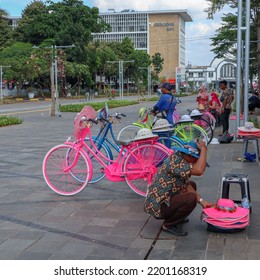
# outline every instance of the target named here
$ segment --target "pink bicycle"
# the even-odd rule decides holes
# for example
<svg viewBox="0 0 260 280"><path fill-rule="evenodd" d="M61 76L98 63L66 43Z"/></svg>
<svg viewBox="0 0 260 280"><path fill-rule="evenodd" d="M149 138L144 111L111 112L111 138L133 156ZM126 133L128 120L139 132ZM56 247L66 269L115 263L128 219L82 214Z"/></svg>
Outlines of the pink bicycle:
<svg viewBox="0 0 260 280"><path fill-rule="evenodd" d="M74 134L76 141L71 143L70 138L63 144L53 147L46 155L43 161L43 176L48 186L55 192L61 195L75 195L84 189L92 177L93 171L93 166L90 157L95 158L100 164L102 172L104 172L107 179L116 182L125 180L130 188L136 193L144 197L148 186L151 183L157 169L163 162L173 151L158 142L157 143L158 136L152 134L151 130L145 129L141 129L137 134L135 140L131 139L123 141L118 140L122 146L120 151L116 160L112 160L104 156L98 149L93 141L91 130L93 123L97 123L95 119L96 115L95 110L89 106L85 106L77 116L74 121ZM88 137L89 141L85 143L84 139Z"/></svg>

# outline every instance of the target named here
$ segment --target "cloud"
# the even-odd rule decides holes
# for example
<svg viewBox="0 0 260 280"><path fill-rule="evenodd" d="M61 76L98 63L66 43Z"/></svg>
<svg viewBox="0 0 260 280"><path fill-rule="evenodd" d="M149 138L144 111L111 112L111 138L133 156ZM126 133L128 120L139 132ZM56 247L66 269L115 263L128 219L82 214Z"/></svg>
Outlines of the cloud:
<svg viewBox="0 0 260 280"><path fill-rule="evenodd" d="M114 9L118 12L124 9L133 9L137 11L158 10L168 10L175 9L173 10L188 9L194 19L204 18L205 19L208 15L203 11L208 6L206 0L184 0L180 1L168 0L149 0L145 1L135 0L130 1L114 0L93 0L92 3L99 8L101 12L105 12L109 9Z"/></svg>

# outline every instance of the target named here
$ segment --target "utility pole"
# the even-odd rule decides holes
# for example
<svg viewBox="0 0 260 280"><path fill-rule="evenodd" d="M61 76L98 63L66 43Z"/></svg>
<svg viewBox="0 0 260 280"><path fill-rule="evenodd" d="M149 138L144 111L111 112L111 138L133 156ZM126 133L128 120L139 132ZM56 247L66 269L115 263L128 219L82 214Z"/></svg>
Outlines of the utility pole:
<svg viewBox="0 0 260 280"><path fill-rule="evenodd" d="M118 61L107 61L107 63L118 63L119 67L119 92L120 100L123 100L124 99L123 94L124 89L124 85L123 68L123 64L126 63L130 63L134 62L134 60L126 61L120 60Z"/></svg>
<svg viewBox="0 0 260 280"><path fill-rule="evenodd" d="M2 85L3 79L2 81L3 70L2 72L3 68L8 68L12 66L6 66L0 65L0 99L2 102L3 97L2 90Z"/></svg>

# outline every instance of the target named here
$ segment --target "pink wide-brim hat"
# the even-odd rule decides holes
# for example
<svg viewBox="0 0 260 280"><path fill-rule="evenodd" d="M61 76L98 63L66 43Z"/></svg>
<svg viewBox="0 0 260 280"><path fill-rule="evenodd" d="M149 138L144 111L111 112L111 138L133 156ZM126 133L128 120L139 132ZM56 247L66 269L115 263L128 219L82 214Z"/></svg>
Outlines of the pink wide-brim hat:
<svg viewBox="0 0 260 280"><path fill-rule="evenodd" d="M206 221L207 223L220 228L224 229L228 229L243 228L247 227L249 225L249 221L241 223L237 222L238 223L228 224L223 223L220 221Z"/></svg>
<svg viewBox="0 0 260 280"><path fill-rule="evenodd" d="M209 208L204 208L203 211L207 216L213 219L236 219L245 217L249 215L249 209L243 208L236 205L235 204L233 200L223 198L218 200L217 204L213 207Z"/></svg>

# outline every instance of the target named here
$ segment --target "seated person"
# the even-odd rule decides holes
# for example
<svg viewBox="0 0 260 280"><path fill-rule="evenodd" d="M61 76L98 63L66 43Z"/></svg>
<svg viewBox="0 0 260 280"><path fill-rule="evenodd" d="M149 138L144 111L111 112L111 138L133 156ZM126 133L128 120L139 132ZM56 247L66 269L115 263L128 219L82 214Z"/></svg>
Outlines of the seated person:
<svg viewBox="0 0 260 280"><path fill-rule="evenodd" d="M249 99L248 107L249 113L252 113L250 114L254 113L255 108L260 108L260 101L258 93L255 89L252 95Z"/></svg>

